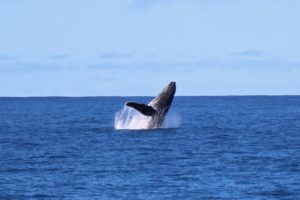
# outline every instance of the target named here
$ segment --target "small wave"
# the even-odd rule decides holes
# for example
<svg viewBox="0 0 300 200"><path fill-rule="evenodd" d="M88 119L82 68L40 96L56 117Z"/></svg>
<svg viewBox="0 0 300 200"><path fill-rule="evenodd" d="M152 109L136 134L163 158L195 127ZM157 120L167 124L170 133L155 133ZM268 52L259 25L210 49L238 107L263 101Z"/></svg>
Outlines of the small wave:
<svg viewBox="0 0 300 200"><path fill-rule="evenodd" d="M149 125L151 121L151 117L146 116L140 113L134 109L127 106L124 106L124 108L115 114L115 129L125 129L134 130L145 129L149 129ZM178 128L180 125L180 116L176 113L172 111L173 112L169 112L165 118L163 125L159 128Z"/></svg>

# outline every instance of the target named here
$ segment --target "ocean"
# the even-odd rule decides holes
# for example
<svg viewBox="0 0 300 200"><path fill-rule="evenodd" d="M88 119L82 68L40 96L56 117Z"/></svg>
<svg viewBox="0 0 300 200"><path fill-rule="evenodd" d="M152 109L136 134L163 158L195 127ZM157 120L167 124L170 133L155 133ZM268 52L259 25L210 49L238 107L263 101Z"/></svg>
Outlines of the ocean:
<svg viewBox="0 0 300 200"><path fill-rule="evenodd" d="M90 97L70 98L66 97L0 98L0 199L152 199L300 199L300 96L236 96L214 97L180 97L176 96L166 120L167 125L160 129L146 130L115 129L115 117L123 108L125 102L130 100L147 103L153 97Z"/></svg>

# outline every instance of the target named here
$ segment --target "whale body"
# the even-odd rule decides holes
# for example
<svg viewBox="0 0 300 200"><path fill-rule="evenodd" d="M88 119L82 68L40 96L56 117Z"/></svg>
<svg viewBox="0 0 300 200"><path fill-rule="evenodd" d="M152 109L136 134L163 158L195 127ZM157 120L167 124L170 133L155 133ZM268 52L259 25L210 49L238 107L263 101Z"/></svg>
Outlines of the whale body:
<svg viewBox="0 0 300 200"><path fill-rule="evenodd" d="M131 102L127 102L126 105L135 109L144 115L147 116L151 117L150 122L149 120L148 128L160 128L163 123L165 116L167 113L172 103L176 90L176 83L174 82L170 82L162 91L161 93L160 93L147 105L141 103Z"/></svg>

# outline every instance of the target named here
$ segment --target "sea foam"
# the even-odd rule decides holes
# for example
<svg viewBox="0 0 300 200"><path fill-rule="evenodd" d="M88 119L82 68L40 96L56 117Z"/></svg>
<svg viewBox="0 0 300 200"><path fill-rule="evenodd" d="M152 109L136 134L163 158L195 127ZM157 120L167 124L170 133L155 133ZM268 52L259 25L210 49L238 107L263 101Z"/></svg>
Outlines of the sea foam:
<svg viewBox="0 0 300 200"><path fill-rule="evenodd" d="M149 129L149 124L152 118L144 115L132 108L127 106L124 106L124 108L115 114L115 129L127 129L132 130L145 129ZM159 128L178 128L180 125L180 117L176 112L172 111L170 111L166 116L164 121L161 127Z"/></svg>

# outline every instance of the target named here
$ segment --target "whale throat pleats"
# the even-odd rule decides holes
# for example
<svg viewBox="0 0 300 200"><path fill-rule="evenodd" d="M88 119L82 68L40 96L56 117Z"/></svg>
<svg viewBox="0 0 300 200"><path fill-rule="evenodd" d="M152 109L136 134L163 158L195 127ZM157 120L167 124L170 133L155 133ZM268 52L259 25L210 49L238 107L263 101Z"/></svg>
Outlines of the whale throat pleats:
<svg viewBox="0 0 300 200"><path fill-rule="evenodd" d="M132 107L133 108L137 110L143 114L147 116L152 116L158 113L157 112L153 107L143 104L134 102L129 102L125 104L127 105L126 106Z"/></svg>

